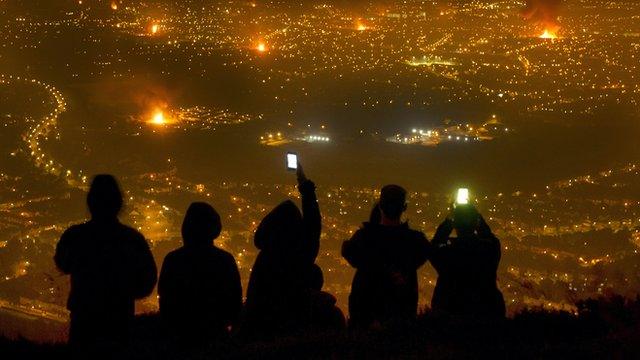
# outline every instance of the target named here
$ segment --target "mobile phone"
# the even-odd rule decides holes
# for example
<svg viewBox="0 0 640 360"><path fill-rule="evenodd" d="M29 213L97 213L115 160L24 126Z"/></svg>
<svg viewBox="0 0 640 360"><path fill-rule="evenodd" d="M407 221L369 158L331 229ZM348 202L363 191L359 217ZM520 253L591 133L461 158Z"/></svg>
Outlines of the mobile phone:
<svg viewBox="0 0 640 360"><path fill-rule="evenodd" d="M293 170L291 171L297 170L298 166L298 157L296 153L288 152L286 156L287 170Z"/></svg>
<svg viewBox="0 0 640 360"><path fill-rule="evenodd" d="M469 204L469 190L466 188L459 188L457 192L456 200L456 204L459 205L465 205Z"/></svg>

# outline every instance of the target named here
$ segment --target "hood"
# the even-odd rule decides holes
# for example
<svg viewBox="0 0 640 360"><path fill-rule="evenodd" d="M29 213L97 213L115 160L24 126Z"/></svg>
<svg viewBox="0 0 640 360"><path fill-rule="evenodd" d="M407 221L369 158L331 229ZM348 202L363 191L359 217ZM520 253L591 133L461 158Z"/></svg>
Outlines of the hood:
<svg viewBox="0 0 640 360"><path fill-rule="evenodd" d="M302 234L302 215L299 209L291 200L287 200L274 208L261 222L256 230L254 238L254 243L257 248L261 250L270 249L280 249L284 250L295 242Z"/></svg>

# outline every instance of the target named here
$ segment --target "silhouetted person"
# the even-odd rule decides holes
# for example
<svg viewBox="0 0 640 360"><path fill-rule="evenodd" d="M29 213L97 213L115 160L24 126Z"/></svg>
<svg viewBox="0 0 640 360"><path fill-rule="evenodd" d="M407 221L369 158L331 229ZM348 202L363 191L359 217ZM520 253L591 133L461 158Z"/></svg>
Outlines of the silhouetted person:
<svg viewBox="0 0 640 360"><path fill-rule="evenodd" d="M213 242L221 233L221 222L219 214L207 203L196 202L189 206L182 225L182 233L184 246L168 254L165 258L162 266L158 287L161 317L170 331L179 341L187 343L198 343L227 338L231 327L237 323L242 307L242 291L239 272L235 260L231 254L216 247Z"/></svg>
<svg viewBox="0 0 640 360"><path fill-rule="evenodd" d="M433 310L437 313L463 318L472 318L480 320L499 319L505 317L505 305L503 297L497 286L497 271L501 255L500 242L493 234L484 219L472 205L457 205L450 216L439 226L432 242L433 248L433 253L430 260L438 273L438 277L431 304ZM451 239L450 235L455 228L457 237Z"/></svg>
<svg viewBox="0 0 640 360"><path fill-rule="evenodd" d="M253 266L247 290L246 310L242 333L247 338L265 338L285 334L305 332L313 330L313 308L322 285L322 272L314 263L318 253L321 230L321 217L315 191L315 184L307 179L299 165L297 174L298 186L302 200L302 213L292 201L285 201L272 210L260 223L255 233L254 244L260 251ZM325 297L324 306L331 303L330 299Z"/></svg>
<svg viewBox="0 0 640 360"><path fill-rule="evenodd" d="M350 240L343 242L342 255L356 270L349 299L350 326L365 328L390 322L405 322L413 320L417 316L418 293L417 269L425 263L430 253L430 244L422 232L410 229L407 222L401 222L401 215L406 209L406 192L401 186L389 185L382 188L379 204L379 222L377 212L372 210L371 222L365 222Z"/></svg>
<svg viewBox="0 0 640 360"><path fill-rule="evenodd" d="M92 217L88 222L70 227L64 232L57 246L54 259L57 266L63 273L71 275L71 289L67 306L71 313L71 319L69 339L70 343L79 347L109 346L126 343L134 313L134 301L145 297L152 293L157 277L156 265L146 240L139 232L119 222L118 216L123 204L122 194L114 177L107 175L98 175L93 180L86 200Z"/></svg>

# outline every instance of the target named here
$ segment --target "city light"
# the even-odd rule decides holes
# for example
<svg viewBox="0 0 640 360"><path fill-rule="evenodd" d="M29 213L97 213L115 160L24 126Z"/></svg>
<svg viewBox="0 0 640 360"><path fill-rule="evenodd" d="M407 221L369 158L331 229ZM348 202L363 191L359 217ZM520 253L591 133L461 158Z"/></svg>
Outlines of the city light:
<svg viewBox="0 0 640 360"><path fill-rule="evenodd" d="M154 35L158 33L160 29L160 26L157 24L152 24L150 27L150 31L152 35Z"/></svg>
<svg viewBox="0 0 640 360"><path fill-rule="evenodd" d="M112 10L114 10L114 11L118 9L118 4L115 2L111 2L111 6L110 4Z"/></svg>

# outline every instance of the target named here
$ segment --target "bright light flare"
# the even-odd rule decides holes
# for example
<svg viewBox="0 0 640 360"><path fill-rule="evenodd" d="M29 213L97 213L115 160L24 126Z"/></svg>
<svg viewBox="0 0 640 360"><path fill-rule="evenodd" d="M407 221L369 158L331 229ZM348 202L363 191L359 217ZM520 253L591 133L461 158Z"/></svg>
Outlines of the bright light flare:
<svg viewBox="0 0 640 360"><path fill-rule="evenodd" d="M155 35L159 32L160 28L160 25L156 24L152 24L149 29L151 34L154 35Z"/></svg>
<svg viewBox="0 0 640 360"><path fill-rule="evenodd" d="M155 125L165 125L166 123L166 119L163 111L159 110L157 110L153 115L151 120L150 122Z"/></svg>
<svg viewBox="0 0 640 360"><path fill-rule="evenodd" d="M469 203L469 190L465 188L459 188L457 192L456 203L459 205L465 205Z"/></svg>
<svg viewBox="0 0 640 360"><path fill-rule="evenodd" d="M369 29L369 27L360 19L359 18L356 22L356 30L359 31L365 31Z"/></svg>
<svg viewBox="0 0 640 360"><path fill-rule="evenodd" d="M118 4L115 2L111 2L111 9L115 11L116 10L118 10Z"/></svg>
<svg viewBox="0 0 640 360"><path fill-rule="evenodd" d="M558 37L555 31L549 30L550 29L545 29L543 33L539 36L539 38L544 39L557 39Z"/></svg>
<svg viewBox="0 0 640 360"><path fill-rule="evenodd" d="M261 53L267 52L268 50L268 49L267 45L263 42L259 42L256 47L256 50Z"/></svg>

